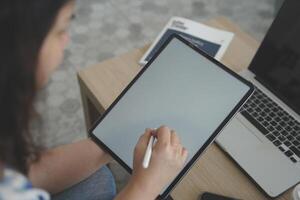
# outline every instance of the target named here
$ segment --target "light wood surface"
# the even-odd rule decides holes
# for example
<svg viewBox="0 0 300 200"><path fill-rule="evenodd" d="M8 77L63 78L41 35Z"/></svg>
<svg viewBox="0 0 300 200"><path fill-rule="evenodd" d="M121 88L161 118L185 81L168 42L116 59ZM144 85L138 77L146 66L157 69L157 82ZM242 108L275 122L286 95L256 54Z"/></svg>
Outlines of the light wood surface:
<svg viewBox="0 0 300 200"><path fill-rule="evenodd" d="M207 191L237 198L251 200L255 200L268 199L247 176L216 144L212 144L207 151L196 163L189 172L173 191L171 196L176 200L197 200L200 194ZM100 114L104 112L138 72L141 68L137 63L150 45L146 45L145 47L133 50L123 55L105 61L95 65L91 66L79 71L78 76L84 108L87 127L89 127ZM227 66L237 72L248 67L258 47L258 42L244 32L238 27L224 17L219 17L206 23L215 27L234 32L235 36L224 56L222 62ZM276 199L285 200L290 199L291 190Z"/></svg>

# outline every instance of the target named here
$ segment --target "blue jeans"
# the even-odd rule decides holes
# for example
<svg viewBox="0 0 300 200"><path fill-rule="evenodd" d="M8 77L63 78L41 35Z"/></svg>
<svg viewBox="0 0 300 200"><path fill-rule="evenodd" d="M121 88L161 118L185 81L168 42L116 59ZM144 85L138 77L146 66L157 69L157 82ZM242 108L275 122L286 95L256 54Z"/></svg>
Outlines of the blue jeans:
<svg viewBox="0 0 300 200"><path fill-rule="evenodd" d="M53 196L52 195L52 200L111 200L115 197L116 193L116 189L115 182L113 176L111 172L108 168L109 167L105 166L101 168L88 178L66 190L60 193Z"/></svg>

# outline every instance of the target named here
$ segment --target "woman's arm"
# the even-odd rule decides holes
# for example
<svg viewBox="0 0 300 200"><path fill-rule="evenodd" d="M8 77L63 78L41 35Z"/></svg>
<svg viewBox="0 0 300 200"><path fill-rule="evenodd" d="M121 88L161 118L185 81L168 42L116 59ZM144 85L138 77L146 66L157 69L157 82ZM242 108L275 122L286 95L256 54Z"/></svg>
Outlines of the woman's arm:
<svg viewBox="0 0 300 200"><path fill-rule="evenodd" d="M111 158L102 150L90 139L86 139L75 143L65 145L52 149L46 151L41 154L40 160L35 163L31 164L29 172L29 179L33 182L34 187L38 187L46 190L53 194L60 192L77 183L83 180L91 175L103 165L107 164Z"/></svg>

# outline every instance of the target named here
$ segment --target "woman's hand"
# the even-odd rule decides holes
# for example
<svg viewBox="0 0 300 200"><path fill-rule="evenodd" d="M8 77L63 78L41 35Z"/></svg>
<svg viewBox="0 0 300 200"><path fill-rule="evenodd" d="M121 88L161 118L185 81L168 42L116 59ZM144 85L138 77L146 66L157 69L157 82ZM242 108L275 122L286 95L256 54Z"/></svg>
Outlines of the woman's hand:
<svg viewBox="0 0 300 200"><path fill-rule="evenodd" d="M179 173L183 166L187 158L188 153L186 149L182 146L178 137L175 131L171 130L167 126L163 126L156 130L147 129L145 133L141 136L135 148L134 155L133 174L127 188L131 192L135 192L135 197L139 195L144 199L154 199L159 195L161 191L167 184L171 182L174 177ZM157 140L153 148L152 155L150 161L149 167L147 169L143 168L142 164L147 145L151 135L156 136ZM133 196L131 196L134 200Z"/></svg>

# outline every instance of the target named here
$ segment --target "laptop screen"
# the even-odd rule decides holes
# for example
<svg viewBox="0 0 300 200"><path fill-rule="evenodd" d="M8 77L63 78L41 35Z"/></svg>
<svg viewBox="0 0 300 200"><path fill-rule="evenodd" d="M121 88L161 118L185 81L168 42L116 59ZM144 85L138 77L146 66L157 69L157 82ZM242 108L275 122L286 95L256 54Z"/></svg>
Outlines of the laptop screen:
<svg viewBox="0 0 300 200"><path fill-rule="evenodd" d="M257 80L263 84L296 112L300 115L300 17L299 13L300 9L300 0L285 0L277 16L269 30L264 40L256 54L249 68L256 76Z"/></svg>

